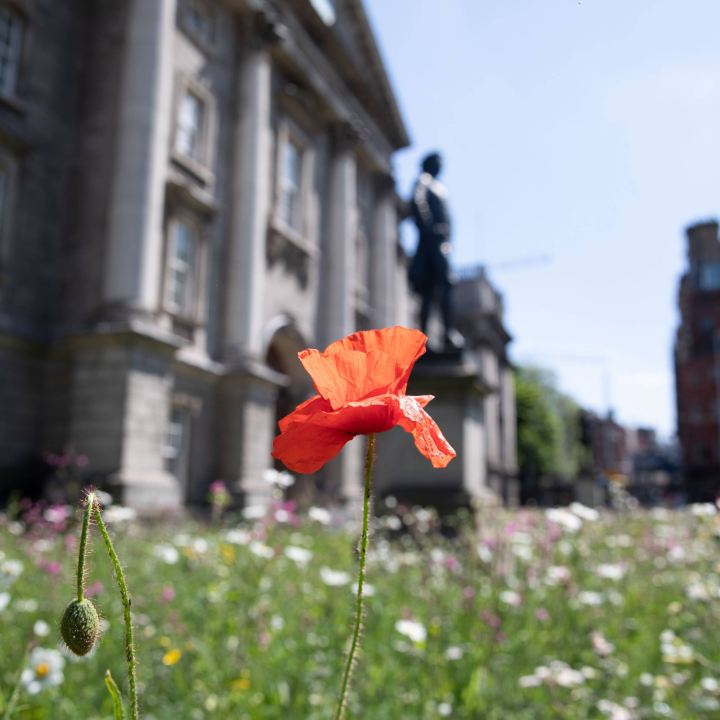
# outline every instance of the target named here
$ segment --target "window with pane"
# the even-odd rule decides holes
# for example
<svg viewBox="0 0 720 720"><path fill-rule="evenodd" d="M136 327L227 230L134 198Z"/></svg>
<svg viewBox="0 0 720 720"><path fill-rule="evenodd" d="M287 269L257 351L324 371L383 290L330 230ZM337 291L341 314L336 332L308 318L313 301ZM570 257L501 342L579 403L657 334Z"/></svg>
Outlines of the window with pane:
<svg viewBox="0 0 720 720"><path fill-rule="evenodd" d="M280 168L279 189L279 217L287 226L299 232L302 231L302 163L303 152L299 145L289 138L283 145Z"/></svg>
<svg viewBox="0 0 720 720"><path fill-rule="evenodd" d="M720 263L716 262L707 262L700 266L700 289L709 291L720 290Z"/></svg>
<svg viewBox="0 0 720 720"><path fill-rule="evenodd" d="M194 226L182 221L173 221L170 228L167 268L166 297L167 309L176 314L189 318L194 317L195 313L196 279L198 262L199 242L198 233Z"/></svg>
<svg viewBox="0 0 720 720"><path fill-rule="evenodd" d="M177 151L190 158L199 162L204 162L204 140L203 136L206 119L206 109L204 101L192 91L185 89L179 103L175 146Z"/></svg>
<svg viewBox="0 0 720 720"><path fill-rule="evenodd" d="M173 405L167 422L164 451L163 450L165 470L184 483L187 470L187 462L190 414L188 409L179 405Z"/></svg>
<svg viewBox="0 0 720 720"><path fill-rule="evenodd" d="M193 37L206 45L210 45L214 38L214 12L213 8L207 0L186 0L183 15L183 21L184 29Z"/></svg>
<svg viewBox="0 0 720 720"><path fill-rule="evenodd" d="M20 59L23 28L23 21L20 15L8 7L0 6L0 96L15 96L16 90Z"/></svg>

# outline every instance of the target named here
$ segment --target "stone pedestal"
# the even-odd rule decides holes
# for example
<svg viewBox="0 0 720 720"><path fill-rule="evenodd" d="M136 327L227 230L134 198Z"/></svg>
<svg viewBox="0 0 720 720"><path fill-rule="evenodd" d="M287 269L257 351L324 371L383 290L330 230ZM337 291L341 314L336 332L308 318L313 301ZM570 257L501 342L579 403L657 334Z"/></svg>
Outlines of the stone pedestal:
<svg viewBox="0 0 720 720"><path fill-rule="evenodd" d="M375 481L375 497L392 495L402 502L435 506L441 511L490 503L497 503L497 499L487 485L483 401L488 389L481 380L480 369L468 358L459 353L433 353L420 359L414 369L408 389L408 395L434 394L435 398L426 408L456 451L458 456L444 469L436 469L416 449L411 435L398 427L378 436Z"/></svg>

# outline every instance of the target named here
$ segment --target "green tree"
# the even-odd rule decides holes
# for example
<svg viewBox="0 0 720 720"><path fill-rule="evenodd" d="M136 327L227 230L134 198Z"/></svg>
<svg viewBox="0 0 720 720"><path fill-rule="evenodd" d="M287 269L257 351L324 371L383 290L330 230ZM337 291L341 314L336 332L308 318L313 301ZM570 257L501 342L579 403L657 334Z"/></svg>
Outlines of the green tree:
<svg viewBox="0 0 720 720"><path fill-rule="evenodd" d="M521 476L526 491L538 485L543 478L552 478L570 481L575 478L579 470L582 451L580 440L579 406L572 398L559 390L553 373L545 369L531 366L517 367L515 374L515 383L517 410L517 430L518 458Z"/></svg>

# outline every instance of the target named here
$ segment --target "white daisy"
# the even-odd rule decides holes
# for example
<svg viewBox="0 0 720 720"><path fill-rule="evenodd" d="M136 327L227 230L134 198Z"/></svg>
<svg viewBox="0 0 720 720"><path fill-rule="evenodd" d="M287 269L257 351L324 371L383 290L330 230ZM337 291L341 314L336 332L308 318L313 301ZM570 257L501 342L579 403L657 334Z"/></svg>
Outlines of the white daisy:
<svg viewBox="0 0 720 720"><path fill-rule="evenodd" d="M21 682L29 695L35 695L46 688L60 685L63 681L63 669L65 661L61 653L57 650L39 647L35 647L31 653L28 666L24 669L21 675Z"/></svg>
<svg viewBox="0 0 720 720"><path fill-rule="evenodd" d="M296 563L300 566L304 566L312 559L313 555L311 551L301 547L295 546L287 546L284 551L285 556Z"/></svg>
<svg viewBox="0 0 720 720"><path fill-rule="evenodd" d="M427 632L425 626L418 622L409 620L401 620L396 622L395 628L400 634L404 635L417 644L421 644L425 642L427 637Z"/></svg>
<svg viewBox="0 0 720 720"><path fill-rule="evenodd" d="M351 577L347 572L333 570L327 567L321 567L320 574L322 581L329 586L340 586L345 585L351 582Z"/></svg>

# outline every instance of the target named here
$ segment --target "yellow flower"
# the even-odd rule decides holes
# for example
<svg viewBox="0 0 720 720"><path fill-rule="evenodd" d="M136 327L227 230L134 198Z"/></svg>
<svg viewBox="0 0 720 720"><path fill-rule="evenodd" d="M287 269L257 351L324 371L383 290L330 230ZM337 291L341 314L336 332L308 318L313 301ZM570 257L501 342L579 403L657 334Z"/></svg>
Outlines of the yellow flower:
<svg viewBox="0 0 720 720"><path fill-rule="evenodd" d="M235 562L236 558L236 552L234 547L228 544L221 544L220 548L223 560L226 564L231 565Z"/></svg>
<svg viewBox="0 0 720 720"><path fill-rule="evenodd" d="M165 653L162 660L163 664L167 666L172 666L176 664L181 659L182 655L182 651L176 648L175 648Z"/></svg>
<svg viewBox="0 0 720 720"><path fill-rule="evenodd" d="M250 686L249 671L243 670L241 673L241 677L234 680L230 684L232 689L242 691L247 690Z"/></svg>

